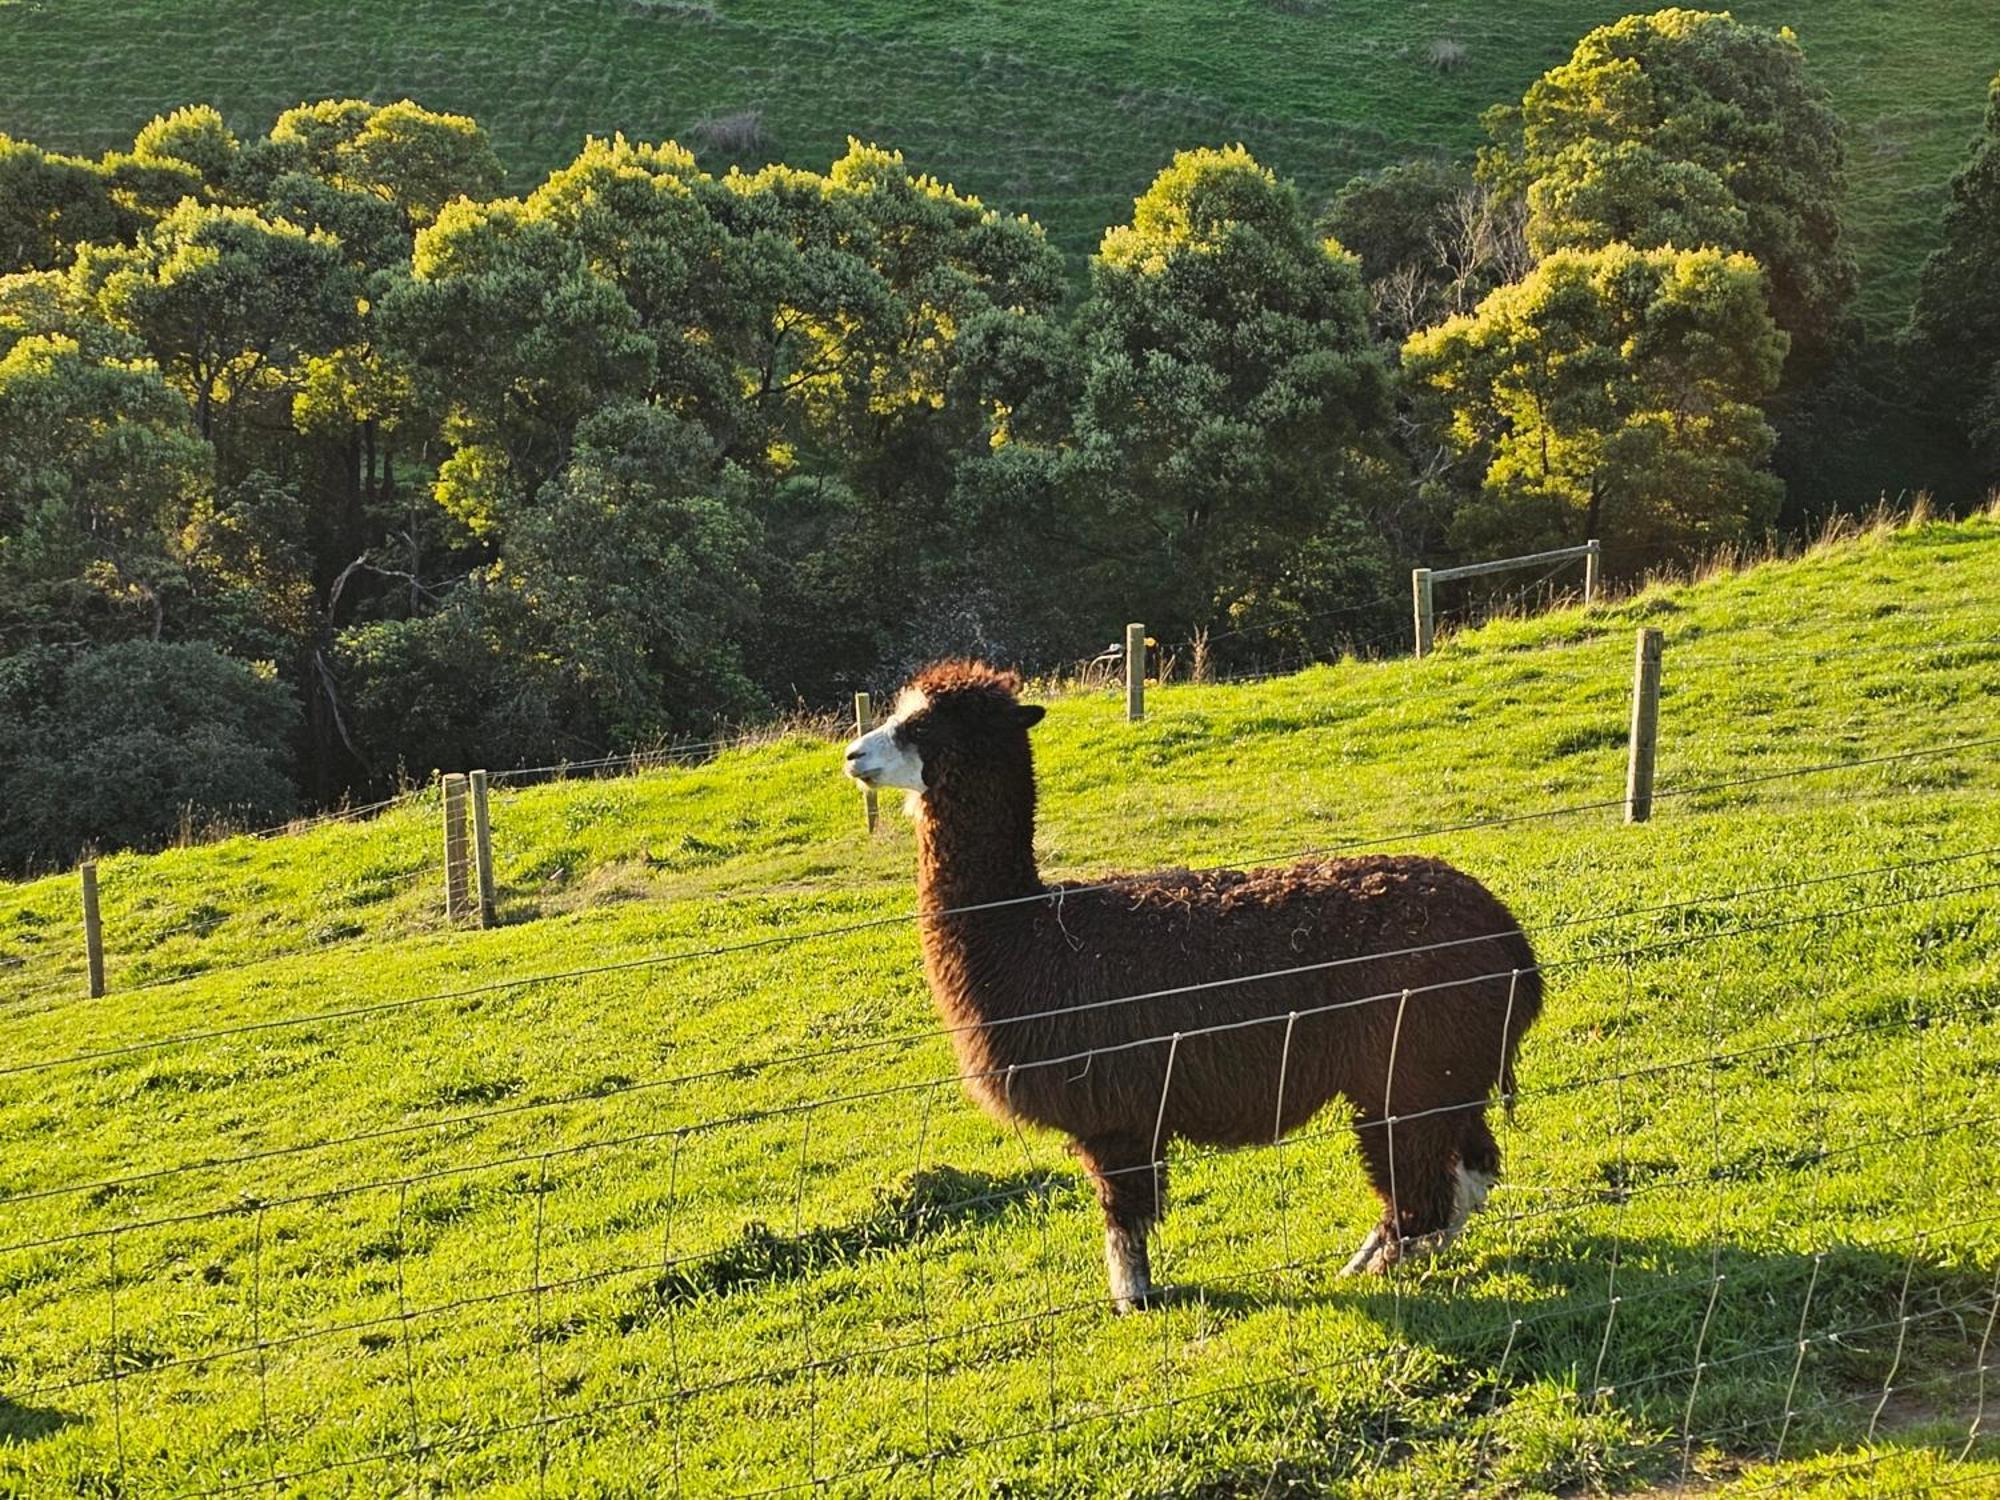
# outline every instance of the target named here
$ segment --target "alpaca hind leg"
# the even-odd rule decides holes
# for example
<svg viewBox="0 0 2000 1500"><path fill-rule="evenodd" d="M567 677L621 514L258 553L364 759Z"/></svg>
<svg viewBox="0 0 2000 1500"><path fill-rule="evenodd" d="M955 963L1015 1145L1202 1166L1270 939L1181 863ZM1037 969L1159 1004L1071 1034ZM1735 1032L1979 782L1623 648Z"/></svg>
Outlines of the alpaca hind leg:
<svg viewBox="0 0 2000 1500"><path fill-rule="evenodd" d="M1147 1244L1148 1233L1163 1211L1166 1179L1164 1163L1152 1160L1149 1142L1130 1136L1108 1136L1079 1141L1075 1148L1096 1189L1104 1217L1107 1273L1112 1301L1117 1312L1128 1313L1145 1308L1155 1301Z"/></svg>
<svg viewBox="0 0 2000 1500"><path fill-rule="evenodd" d="M1343 1275L1379 1274L1412 1255L1427 1254L1443 1247L1456 1232L1455 1216L1462 1191L1458 1170L1460 1122L1437 1116L1390 1125L1382 1120L1363 1120L1356 1129L1369 1179L1383 1204L1383 1217L1344 1269Z"/></svg>

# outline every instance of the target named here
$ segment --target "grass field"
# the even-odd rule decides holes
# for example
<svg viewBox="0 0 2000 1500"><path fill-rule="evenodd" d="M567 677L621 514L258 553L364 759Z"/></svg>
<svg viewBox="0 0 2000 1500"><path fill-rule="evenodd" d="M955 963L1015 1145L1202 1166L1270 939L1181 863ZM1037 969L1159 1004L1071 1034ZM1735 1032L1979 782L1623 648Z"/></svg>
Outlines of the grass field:
<svg viewBox="0 0 2000 1500"><path fill-rule="evenodd" d="M999 1129L962 1099L917 968L907 828L893 815L870 837L828 743L799 735L682 770L505 792L494 804L504 925L448 932L435 916L435 805L422 797L371 822L103 862L114 993L77 999L71 879L1 889L0 1047L0 1494L645 1494L674 1493L1562 1495L1697 1481L1697 1493L1859 1495L2000 1490L1999 1397L1974 1376L2000 1270L1990 1151L2000 1102L2000 756L1948 747L2000 731L2000 517L1849 538L1797 560L1461 635L1430 660L1330 666L1256 685L1160 688L1139 727L1107 695L1062 698L1039 730L1047 871L1245 862L1357 839L1441 853L1487 881L1523 915L1551 972L1496 1204L1441 1261L1375 1285L1333 1275L1373 1218L1346 1129L1324 1120L1277 1152L1175 1152L1176 1196L1155 1269L1183 1289L1165 1311L1119 1320L1104 1306L1096 1208L1058 1138ZM1660 807L1651 825L1618 823L1631 630L1643 621L1667 632ZM1563 807L1570 815L1421 834Z"/></svg>
<svg viewBox="0 0 2000 1500"><path fill-rule="evenodd" d="M240 131L264 131L276 113L307 98L357 94L471 112L490 128L519 185L570 158L586 132L684 137L706 117L761 109L768 141L748 157L824 166L851 134L902 148L913 161L1002 207L1033 214L1074 257L1086 254L1177 147L1240 141L1319 201L1356 171L1427 150L1469 151L1485 106L1514 99L1586 31L1635 7L1596 0L1515 0L1504 6L1358 0L1116 0L1098 5L890 0L558 0L545 4L454 0L364 0L276 8L231 0L156 0L139 13L121 0L0 0L0 129L55 147L96 151L124 144L150 115L196 99L216 103ZM1985 1L1749 0L1732 8L1744 20L1793 26L1853 130L1850 228L1864 268L1864 309L1881 325L1900 321L1935 233L1948 179L1978 127L1987 82L1999 61L1992 10Z"/></svg>

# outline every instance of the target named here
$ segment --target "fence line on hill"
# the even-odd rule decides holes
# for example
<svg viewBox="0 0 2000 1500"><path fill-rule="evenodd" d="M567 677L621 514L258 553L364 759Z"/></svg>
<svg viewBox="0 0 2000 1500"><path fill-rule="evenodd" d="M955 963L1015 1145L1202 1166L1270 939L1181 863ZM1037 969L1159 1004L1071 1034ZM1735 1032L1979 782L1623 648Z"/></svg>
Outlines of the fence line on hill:
<svg viewBox="0 0 2000 1500"><path fill-rule="evenodd" d="M34 1398L109 1386L119 1482L127 1484L126 1396L181 1370L211 1370L221 1361L254 1358L261 1395L257 1425L267 1472L185 1492L208 1496L298 1484L319 1475L399 1460L419 1461L456 1448L488 1443L513 1434L533 1434L539 1443L538 1474L547 1482L552 1434L560 1428L669 1405L675 1409L674 1480L678 1488L684 1459L679 1425L689 1402L750 1385L807 1382L811 1433L804 1480L730 1492L737 1495L787 1493L902 1472L936 1479L938 1466L1039 1438L1053 1444L1058 1435L1095 1424L1184 1408L1252 1388L1301 1389L1313 1378L1383 1357L1374 1347L1311 1364L1293 1358L1281 1373L1189 1394L1161 1394L1157 1399L1065 1416L1057 1389L1060 1320L1098 1313L1105 1301L1102 1294L1059 1303L1050 1274L1048 1179L1037 1182L1030 1154L1028 1180L1004 1193L943 1201L915 1200L901 1215L909 1224L997 1197L1041 1202L1043 1292L1025 1308L940 1332L927 1298L920 1298L920 1335L829 1350L815 1344L811 1292L800 1294L799 1358L783 1364L757 1363L703 1380L687 1380L677 1363L671 1389L575 1408L553 1409L543 1349L550 1337L547 1298L630 1276L654 1276L653 1298L675 1328L683 1313L673 1276L727 1253L731 1242L671 1253L677 1189L670 1189L660 1256L564 1276L547 1274L542 1254L551 1162L640 1146L671 1148L677 1166L682 1146L694 1138L796 1119L801 1121L797 1169L791 1192L793 1242L805 1245L805 1202L813 1121L822 1111L920 1094L928 1104L941 1092L1004 1076L998 1068L816 1096L793 1103L747 1109L678 1125L403 1174L283 1197L246 1197L207 1212L163 1215L0 1245L0 1255L31 1254L94 1240L105 1243L113 1350L107 1372L22 1391ZM1509 1296L1506 1319L1466 1319L1443 1335L1430 1335L1428 1344L1462 1347L1475 1359L1505 1336L1500 1368L1503 1376L1525 1329L1554 1324L1593 1330L1600 1315L1604 1324L1589 1388L1566 1396L1579 1412L1601 1408L1634 1388L1688 1385L1677 1434L1681 1482L1691 1478L1696 1438L1735 1437L1782 1422L1784 1426L1772 1455L1782 1457L1786 1437L1797 1418L1864 1398L1851 1394L1797 1403L1798 1376L1815 1344L1831 1348L1878 1333L1896 1333L1896 1352L1877 1390L1869 1389L1876 1420L1899 1389L1903 1346L1913 1329L1986 1311L1988 1333L1972 1368L1926 1377L1918 1385L1979 1380L1980 1402L1963 1450L1969 1456L1980 1439L1991 1330L2000 1307L1989 1293L1957 1295L1911 1311L1912 1278L1924 1248L1957 1230L2000 1222L2000 1212L1940 1219L1911 1205L1914 1228L1899 1225L1872 1238L1829 1241L1814 1256L1814 1273L1801 1302L1796 1337L1711 1353L1707 1344L1726 1281L1739 1287L1780 1286L1803 1253L1754 1265L1746 1272L1724 1268L1723 1188L1731 1179L1723 1159L1719 1080L1725 1067L1755 1057L1808 1054L1817 1088L1821 1052L1827 1044L1906 1030L1917 1048L1917 1066L1906 1077L1908 1120L1922 1123L1835 1142L1821 1129L1808 1152L1774 1163L1759 1160L1741 1169L1753 1182L1777 1172L1822 1173L1828 1163L1913 1144L1924 1161L1935 1142L1992 1130L2000 1117L1967 1107L1944 1117L1925 1089L1924 1039L1933 1028L1993 1016L1991 1000L1948 1006L1910 1004L1904 1012L1734 1049L1725 1047L1717 1020L1718 984L1709 984L1705 1048L1674 1058L1642 1062L1628 1056L1629 1029L1621 1025L1612 1032L1617 1053L1612 1067L1529 1089L1516 1088L1504 1102L1538 1100L1602 1089L1613 1091L1621 1166L1608 1204L1599 1186L1575 1185L1573 1202L1559 1188L1546 1204L1496 1216L1511 1257L1518 1252L1524 1226L1609 1209L1611 1256L1603 1299L1566 1299L1561 1305L1523 1316ZM251 1340L226 1348L208 1346L129 1368L117 1351L120 1291L134 1284L133 1276L120 1270L119 1247L150 1231L255 1216L257 1271ZM267 1216L289 1207L390 1190L396 1193L395 1267L396 1311L361 1321L349 1321L270 1336L263 1325L262 1259ZM399 1330L410 1409L409 1441L311 1466L281 1470L265 1382L269 1354L368 1330ZM411 1254L406 1230L412 1186L514 1167L536 1172L533 1269L528 1282L426 1305L410 1304L403 1270ZM1170 1049L1159 1102L1162 1122L1173 1081L1172 1059L1184 1041L1284 1023L1288 1056L1292 1026L1302 1017L1394 1003L1398 1036L1412 996L1534 972L1623 962L1626 979L1625 1016L1638 1014L1632 978L1638 960L1756 934L1831 923L2000 889L2000 879L1981 879L1793 915L1673 934L1435 984L1384 990L1322 1006L1140 1036L1031 1060L1004 1071L1009 1084L1017 1068L1083 1067L1143 1047ZM426 1437L418 1397L413 1328L461 1312L517 1300L528 1302L537 1402L534 1418L474 1425L447 1435ZM1049 1366L1050 1394L1046 1419L966 1438L938 1435L931 1427L928 1393L933 1357L939 1350L995 1331L1032 1327L1041 1333ZM823 1468L818 1439L821 1382L864 1363L913 1354L921 1359L924 1369L926 1430L922 1449L881 1462ZM1627 1087L1706 1070L1714 1149L1712 1162L1666 1178L1634 1178L1625 1160ZM1633 1202L1650 1194L1698 1189L1706 1183L1714 1199L1706 1273L1620 1291L1620 1256L1627 1211ZM1807 1332L1822 1260L1888 1245L1907 1247L1895 1318L1853 1319ZM1606 1382L1606 1360L1622 1310L1647 1302L1682 1297L1701 1309L1692 1362ZM1757 885L1625 909L1588 913L1537 927L1537 932L1588 926L1738 901L1763 895L1957 865L1999 854L1997 848L1983 848ZM1701 1383L1710 1372L1797 1351L1782 1412L1729 1428L1697 1429ZM1493 934L1258 972L1070 1005L1015 1019L1025 1022L1100 1009L1437 951L1503 935ZM878 919L541 976L454 992L458 996L511 987L853 932L883 929L944 914L903 913ZM1747 775L1658 793L1688 795L1843 769L1905 762L1928 755L1955 754L2000 743L1996 736L1870 758ZM209 1031L0 1069L0 1076L89 1061L351 1014L379 1014L380 1008L369 1007ZM1283 1298L1288 1281L1331 1270L1340 1253L1298 1258L1287 1247L1276 1263L1203 1279L1202 1286L1267 1284L1270 1295ZM1398 1115L1385 1107L1393 1097L1395 1047L1391 1044L1383 1113L1351 1128L1384 1131L1393 1144L1396 1127L1438 1114L1486 1108L1485 1096ZM811 1049L777 1061L806 1065L896 1041L891 1039ZM1106 1175L1160 1173L1168 1165L1157 1125L1149 1160ZM1394 1279L1395 1331L1388 1344L1391 1352L1411 1349L1403 1332L1402 1282ZM1348 1126L1334 1125L1285 1137L1288 1146L1344 1136ZM974 904L957 910L964 915L1052 899L1045 895ZM1557 809L1461 824L1460 829L1498 827L1564 811ZM1278 1233L1285 1247L1292 1243L1290 1193L1280 1193ZM147 1175L147 1179L218 1169L232 1163L195 1162ZM435 1130L508 1112L497 1110L414 1127ZM1287 1435L1272 1457L1273 1481L1286 1461ZM1284 1068L1280 1065L1275 1119L1284 1119ZM942 1037L964 1028L943 1027L911 1035L923 1039ZM1173 1384L1164 1346L1161 1385L1171 1392ZM1123 881L1109 881L1069 891L1118 889ZM392 1003L398 1009L441 997L428 995ZM1336 847L1424 836L1405 833ZM1915 1177L1936 1198L1937 1186L1920 1170ZM1219 1153L1192 1147L1187 1154L1201 1160ZM328 1145L383 1138L387 1130ZM808 1262L799 1275L808 1281L820 1269ZM926 1137L920 1133L917 1156L921 1171ZM1505 1192L1503 1203L1518 1202L1519 1193ZM31 1199L0 1200L0 1209ZM1389 1458L1386 1437L1377 1467ZM1396 1213L1392 1174L1389 1209ZM740 1066L707 1075L739 1074ZM61 1192L82 1191L88 1184L64 1187ZM1162 1340L1172 1329L1163 1316ZM1189 1286L1168 1280L1165 1289Z"/></svg>
<svg viewBox="0 0 2000 1500"><path fill-rule="evenodd" d="M1039 903L1120 888L1144 876L1128 876L1064 885L1053 890L926 913L916 910L722 944L655 954L392 1000L267 1020L226 1028L207 1028L175 1036L45 1059L0 1065L0 1079L51 1067L90 1063L167 1047L243 1034L381 1014L529 985L556 982L859 933L883 927ZM1560 806L1314 845L1197 868L1192 873L1257 865L1287 863L1445 835L1481 831L1626 807L1627 798L1605 798ZM2000 734L1848 760L1728 777L1653 791L1654 800L1699 796L1795 778L1909 762L2000 746ZM230 973L225 969L204 971L204 978Z"/></svg>
<svg viewBox="0 0 2000 1500"><path fill-rule="evenodd" d="M728 748L768 741L772 731L767 728L727 737L676 744L650 751L492 772L487 777L494 786L514 785L519 780L582 771L637 770L703 761ZM1945 654L2000 644L2000 638L1981 636L1955 641L1876 643L1730 657L1675 653L1674 670L1742 666L1788 660L1817 661L1846 656L1883 653L1910 655ZM251 837L265 838L373 815L387 809L431 798L435 789L423 786L357 807L255 831ZM205 938L228 923L231 914L217 910L162 929L143 929L142 939L149 947L141 961L152 962L161 944L188 933ZM1554 641L1493 653L1491 660L1528 661L1550 653L1584 650L1611 644L1614 638L1600 635L1580 640ZM124 992L178 982L240 966L210 966L180 974L166 974L116 986ZM1312 663L1306 658L1274 670L1206 677L1209 682L1244 684L1287 674ZM465 911L479 911L484 926L495 921L492 899L448 905L447 922L456 922ZM341 944L337 937L262 956L252 962L330 951ZM1387 595L1307 619L1364 611L1390 599ZM86 969L103 966L103 944L86 942ZM474 843L490 883L493 866L490 845L482 839ZM1608 672L1571 673L1565 680L1611 683ZM26 956L0 955L0 971L26 966L32 961ZM447 886L454 891L462 884L458 866L447 858ZM1210 639L1266 630L1264 626L1248 626ZM93 995L104 990L100 981L88 986ZM1373 639L1386 640L1395 633L1385 631ZM1538 664L1538 677L1551 676ZM30 999L43 993L38 989L25 995Z"/></svg>

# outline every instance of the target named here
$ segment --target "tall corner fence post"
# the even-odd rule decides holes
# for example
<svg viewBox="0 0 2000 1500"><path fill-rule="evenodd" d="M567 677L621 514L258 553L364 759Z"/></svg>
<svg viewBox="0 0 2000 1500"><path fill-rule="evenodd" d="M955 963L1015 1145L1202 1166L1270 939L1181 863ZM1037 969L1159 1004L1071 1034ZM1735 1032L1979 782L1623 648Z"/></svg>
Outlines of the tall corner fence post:
<svg viewBox="0 0 2000 1500"><path fill-rule="evenodd" d="M1652 809L1662 662L1663 634L1659 628L1642 627L1637 631L1624 822L1631 824L1649 821Z"/></svg>
<svg viewBox="0 0 2000 1500"><path fill-rule="evenodd" d="M1414 654L1420 659L1431 653L1434 639L1434 615L1433 570L1422 567L1412 569L1412 583L1415 635Z"/></svg>
<svg viewBox="0 0 2000 1500"><path fill-rule="evenodd" d="M1144 688L1147 659L1145 624L1136 622L1127 624L1125 636L1124 659L1126 679L1126 711L1128 722L1138 722L1144 718Z"/></svg>
<svg viewBox="0 0 2000 1500"><path fill-rule="evenodd" d="M1589 539L1586 544L1583 602L1586 607L1597 601L1601 585L1601 545L1598 539Z"/></svg>
<svg viewBox="0 0 2000 1500"><path fill-rule="evenodd" d="M470 905L468 892L466 803L467 781L463 773L448 773L442 779L447 919L458 920L468 913Z"/></svg>
<svg viewBox="0 0 2000 1500"><path fill-rule="evenodd" d="M94 861L85 861L80 867L82 910L88 972L88 992L91 998L101 997L106 993L102 933L98 893L97 870Z"/></svg>
<svg viewBox="0 0 2000 1500"><path fill-rule="evenodd" d="M866 734L873 726L872 696L867 692L857 692L854 698L856 736ZM878 794L873 787L863 788L863 803L866 826L871 833L877 829L879 818Z"/></svg>
<svg viewBox="0 0 2000 1500"><path fill-rule="evenodd" d="M472 816L473 852L477 889L479 926L486 928L497 926L497 902L492 853L487 770L472 770L468 776Z"/></svg>

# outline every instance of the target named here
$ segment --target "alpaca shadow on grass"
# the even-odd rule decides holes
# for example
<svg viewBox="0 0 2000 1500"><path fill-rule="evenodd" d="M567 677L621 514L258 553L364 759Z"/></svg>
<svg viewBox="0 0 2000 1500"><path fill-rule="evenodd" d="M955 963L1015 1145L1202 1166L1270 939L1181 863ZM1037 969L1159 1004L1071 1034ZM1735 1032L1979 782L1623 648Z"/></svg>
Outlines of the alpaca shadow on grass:
<svg viewBox="0 0 2000 1500"><path fill-rule="evenodd" d="M1225 1320L1284 1305L1344 1306L1364 1313L1413 1356L1416 1382L1470 1398L1469 1416L1496 1415L1529 1391L1570 1391L1580 1410L1617 1411L1673 1441L1634 1447L1634 1475L1681 1464L1683 1429L1724 1454L1767 1457L1783 1429L1787 1455L1802 1456L1860 1441L1871 1429L1876 1443L1957 1452L1980 1408L1979 1350L1995 1306L1995 1275L1930 1248L1833 1246L1819 1254L1710 1245L1700 1239L1550 1232L1539 1245L1521 1245L1505 1256L1481 1255L1476 1230L1435 1261L1410 1263L1386 1277L1337 1278L1337 1266L1307 1268L1243 1285L1204 1288L1193 1280L1169 1291L1169 1305L1201 1301ZM1378 1363L1392 1354L1374 1347L1356 1358Z"/></svg>
<svg viewBox="0 0 2000 1500"><path fill-rule="evenodd" d="M958 1226L996 1220L1041 1206L1074 1186L1072 1177L1052 1170L998 1174L938 1166L905 1175L893 1188L878 1190L872 1211L846 1223L815 1227L793 1235L777 1233L760 1221L749 1221L732 1240L703 1257L656 1278L641 1295L641 1304L618 1318L619 1330L628 1332L650 1320L660 1309L802 1279L909 1247Z"/></svg>
<svg viewBox="0 0 2000 1500"><path fill-rule="evenodd" d="M20 1404L0 1394L0 1446L33 1443L85 1419L75 1414L55 1409Z"/></svg>
<svg viewBox="0 0 2000 1500"><path fill-rule="evenodd" d="M1268 1425L1275 1456L1196 1491L1203 1495L1315 1492L1367 1470L1474 1441L1481 1484L1506 1479L1505 1468L1535 1467L1534 1487L1562 1493L1639 1488L1728 1474L1779 1449L1789 1460L1853 1448L1921 1450L1944 1459L1958 1456L1982 1410L1981 1343L1994 1312L1995 1275L1929 1250L1834 1246L1821 1254L1763 1251L1687 1238L1552 1233L1505 1256L1482 1252L1476 1233L1435 1261L1408 1264L1386 1277L1339 1278L1337 1262L1202 1284L1197 1251L1182 1260L1188 1279L1167 1289L1168 1317L1211 1319L1211 1330L1289 1308L1359 1311L1386 1336L1320 1344L1303 1351L1302 1367L1219 1397L1209 1423ZM1984 1458L2000 1454L1990 1435L1973 1450Z"/></svg>

